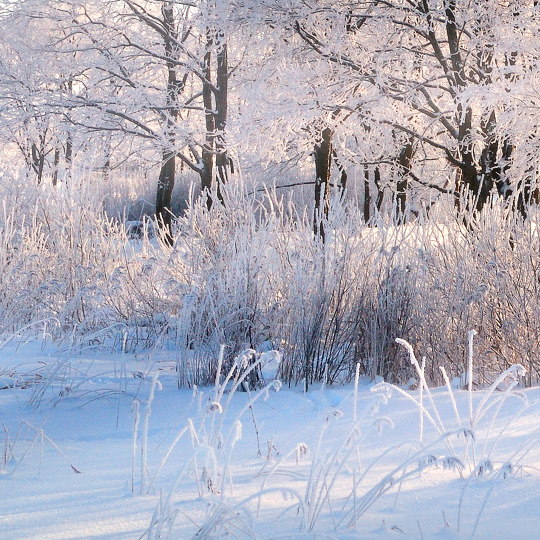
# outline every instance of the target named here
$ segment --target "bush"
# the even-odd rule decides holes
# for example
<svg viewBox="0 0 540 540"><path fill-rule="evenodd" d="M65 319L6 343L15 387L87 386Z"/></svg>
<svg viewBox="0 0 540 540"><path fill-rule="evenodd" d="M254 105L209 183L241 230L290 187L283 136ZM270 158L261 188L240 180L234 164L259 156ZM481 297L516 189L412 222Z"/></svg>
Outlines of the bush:
<svg viewBox="0 0 540 540"><path fill-rule="evenodd" d="M451 377L465 373L464 336L473 327L478 333L479 358L477 380L487 382L518 360L528 366L528 384L537 382L540 368L540 247L537 208L529 220L510 219L498 201L466 230L443 205L432 209L429 216L404 225L381 218L367 226L357 208L334 201L328 220L326 244L314 237L308 212L271 190L249 193L246 185L231 183L224 188L225 203L207 210L204 199L191 197L184 213L176 222L174 247L169 247L152 234L154 225L145 220L139 238L129 234L118 215L90 175L74 179L69 186L23 186L9 194L5 181L6 202L0 214L0 310L3 333L11 333L41 320L51 321L50 330L57 340L135 350L171 345L177 359L179 385L207 384L215 380L220 344L227 344L222 369L229 369L234 358L244 349L265 350L278 347L283 354L282 375L288 383L338 382L352 379L357 362L368 377L380 376L393 383L407 383L412 374L409 362L394 340L397 336L408 340L421 355L439 359ZM442 383L439 371L428 369L427 378Z"/></svg>

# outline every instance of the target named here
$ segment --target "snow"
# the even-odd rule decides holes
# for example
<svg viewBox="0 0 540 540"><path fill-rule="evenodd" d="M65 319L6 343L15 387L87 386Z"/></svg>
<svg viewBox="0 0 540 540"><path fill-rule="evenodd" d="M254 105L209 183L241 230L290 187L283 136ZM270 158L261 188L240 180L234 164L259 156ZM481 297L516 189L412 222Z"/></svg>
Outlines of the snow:
<svg viewBox="0 0 540 540"><path fill-rule="evenodd" d="M50 345L37 341L7 345L0 353L0 376L8 382L0 393L0 411L2 460L0 464L0 539L141 538L147 531L153 538L160 537L153 516L162 517L161 537L167 537L169 511L175 515L170 538L222 538L228 531L233 538L471 538L497 539L538 537L540 495L540 392L538 388L488 392L488 388L473 392L473 412L485 411L478 422L471 427L468 391L453 390L461 425L458 421L447 388L432 389L432 398L445 431L441 434L424 415L423 446L420 442L420 411L410 398L419 399L419 390L403 390L407 395L380 383L360 380L355 405L353 384L341 387L314 387L305 394L301 386L263 391L255 402L256 391L229 393L231 387L178 390L174 362L164 353L149 354L144 358L102 350L77 355L60 352ZM155 373L158 379L148 421L148 440L145 446L143 426ZM136 459L133 464L134 400L139 404ZM370 488L385 492L374 496L363 514L359 510ZM141 494L141 450L145 448L148 465ZM434 419L437 415L424 390L424 406ZM462 473L452 466L451 455L464 463ZM411 473L404 481L381 482L385 477L399 479L407 470ZM492 473L480 474L481 464L493 466ZM355 408L359 421L353 428ZM245 408L251 398L254 409ZM217 400L219 407L207 406Z"/></svg>

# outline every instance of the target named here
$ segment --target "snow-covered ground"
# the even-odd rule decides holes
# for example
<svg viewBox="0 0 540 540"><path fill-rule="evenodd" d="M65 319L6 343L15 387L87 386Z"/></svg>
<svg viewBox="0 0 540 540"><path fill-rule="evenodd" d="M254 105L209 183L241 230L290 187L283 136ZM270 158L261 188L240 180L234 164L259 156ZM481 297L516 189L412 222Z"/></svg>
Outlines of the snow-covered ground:
<svg viewBox="0 0 540 540"><path fill-rule="evenodd" d="M68 356L38 342L8 344L1 352L0 369L0 539L139 538L146 534L150 538L286 538L470 538L537 538L540 530L540 389L475 391L470 404L468 391L455 389L456 408L446 388L423 391L424 415L410 398L420 399L419 389L404 392L361 380L356 394L353 384L343 387L315 387L304 393L301 387L268 388L260 393L230 392L232 386L178 391L174 362L163 353L136 357L100 351Z"/></svg>

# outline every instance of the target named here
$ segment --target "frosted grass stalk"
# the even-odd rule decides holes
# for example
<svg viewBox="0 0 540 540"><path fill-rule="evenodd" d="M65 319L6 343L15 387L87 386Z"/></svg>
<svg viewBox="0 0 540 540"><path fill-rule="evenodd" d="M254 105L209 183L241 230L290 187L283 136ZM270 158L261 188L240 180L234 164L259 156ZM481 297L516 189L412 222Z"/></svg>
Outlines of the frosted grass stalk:
<svg viewBox="0 0 540 540"><path fill-rule="evenodd" d="M454 412L458 425L461 426L461 419L458 410L457 405L454 394L446 370L443 365L439 367L442 373L445 384L449 393Z"/></svg>
<svg viewBox="0 0 540 540"><path fill-rule="evenodd" d="M159 373L157 370L153 377L148 398L145 403L146 407L144 413L142 437L141 438L141 480L140 493L142 494L145 492L147 467L148 447L148 441L149 421L151 413L151 407L155 394L155 390L158 385L161 390L161 385L158 380Z"/></svg>
<svg viewBox="0 0 540 540"><path fill-rule="evenodd" d="M424 416L421 408L420 410L419 429L420 437L419 439L421 444L423 444L424 422ZM423 395L424 387L421 381L419 392L419 400L421 405L423 406ZM422 357L421 371L422 377L426 378L425 377L425 372L426 358Z"/></svg>
<svg viewBox="0 0 540 540"><path fill-rule="evenodd" d="M221 373L223 362L224 355L225 345L221 345L219 354L218 358L218 362L215 381L215 402L219 401L220 385L220 381Z"/></svg>
<svg viewBox="0 0 540 540"><path fill-rule="evenodd" d="M359 379L360 363L358 362L356 363L355 374L354 384L353 399L353 420L356 424L357 418L357 407L358 391Z"/></svg>
<svg viewBox="0 0 540 540"><path fill-rule="evenodd" d="M137 440L138 436L138 430L140 419L140 412L139 407L140 405L138 400L134 400L133 403L132 408L134 415L134 420L132 438L132 467L131 482L132 494L134 491L134 483L136 463Z"/></svg>
<svg viewBox="0 0 540 540"><path fill-rule="evenodd" d="M188 426L185 426L179 433L175 438L173 442L170 446L166 454L162 460L151 480L149 487L149 491L153 489L155 481L159 474L162 468L170 456L170 455L182 437L188 430Z"/></svg>
<svg viewBox="0 0 540 540"><path fill-rule="evenodd" d="M469 330L468 351L468 387L469 409L469 414L470 424L471 430L474 426L473 416L472 395L472 389L473 367L473 339L476 334L476 330Z"/></svg>
<svg viewBox="0 0 540 540"><path fill-rule="evenodd" d="M488 407L485 406L489 399L496 390L499 385L508 377L510 376L514 378L514 380L510 386L505 392L505 395L509 394L511 390L513 390L518 383L518 377L526 375L526 369L521 364L515 364L502 373L491 386L486 394L481 401L473 417L471 417L473 426L481 419Z"/></svg>
<svg viewBox="0 0 540 540"><path fill-rule="evenodd" d="M421 383L424 387L431 405L434 411L435 417L438 423L438 430L441 435L446 431L438 410L435 403L429 387L425 378L424 373L419 364L414 354L413 347L405 340L397 337L396 342L402 345L408 350L410 357L411 362L415 368L420 378ZM421 410L425 410L421 403Z"/></svg>
<svg viewBox="0 0 540 540"><path fill-rule="evenodd" d="M500 430L491 447L491 448L487 454L488 458L496 447L508 427L518 418L526 411L529 409L530 405L526 397L520 394L512 394L513 396L517 396L524 400L525 402L524 406L509 419ZM500 398L500 404L493 418L484 442L483 454L485 454L487 446L488 437L491 432L493 428L494 422L497 417L500 410L503 404L508 396L505 395Z"/></svg>

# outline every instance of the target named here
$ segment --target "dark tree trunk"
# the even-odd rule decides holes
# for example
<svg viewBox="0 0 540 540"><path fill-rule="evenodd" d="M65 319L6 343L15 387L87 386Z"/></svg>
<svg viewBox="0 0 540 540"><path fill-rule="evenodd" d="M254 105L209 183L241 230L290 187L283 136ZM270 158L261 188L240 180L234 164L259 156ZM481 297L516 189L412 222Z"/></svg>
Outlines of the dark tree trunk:
<svg viewBox="0 0 540 540"><path fill-rule="evenodd" d="M465 204L468 213L476 214L482 211L488 202L491 195L495 190L504 199L509 199L514 191L508 182L506 175L514 148L508 140L503 141L501 150L499 140L494 136L497 120L494 110L482 123L482 130L484 137L484 146L478 163L475 162L470 146L467 142L471 129L471 119L472 115L469 109L461 126L460 124L460 134L461 164L456 180L456 195L459 199L458 204L466 197ZM526 211L518 195L517 208L522 213Z"/></svg>
<svg viewBox="0 0 540 540"><path fill-rule="evenodd" d="M412 161L414 154L414 148L413 141L411 138L401 151L397 161L398 173L398 180L396 186L396 216L398 223L403 223L406 221L407 205L409 186L409 176L411 172L412 165Z"/></svg>
<svg viewBox="0 0 540 540"><path fill-rule="evenodd" d="M212 54L211 49L213 42L212 34L209 28L207 31L207 50L204 59L204 72L205 80L203 83L203 103L205 111L205 115L206 143L202 150L201 189L206 194L207 208L211 209L213 202L211 190L214 171L214 165L215 129L216 125L215 120L215 115L213 109L212 90L211 86L212 74L211 66L212 62Z"/></svg>
<svg viewBox="0 0 540 540"><path fill-rule="evenodd" d="M40 144L39 148L34 142L31 146L32 162L32 166L36 175L38 184L41 184L43 177L44 168L45 162L45 158L44 137L40 137Z"/></svg>
<svg viewBox="0 0 540 540"><path fill-rule="evenodd" d="M540 205L540 188L537 183L534 182L535 175L534 166L529 169L527 174L520 184L516 188L517 192L514 198L514 209L518 211L524 220L529 216L529 207L533 204ZM511 153L513 152L514 147L506 141L503 147L503 159L505 164L509 163ZM512 190L508 189L509 192L508 197L512 195Z"/></svg>
<svg viewBox="0 0 540 540"><path fill-rule="evenodd" d="M476 164L471 144L472 138L472 125L473 115L471 107L464 109L458 105L456 118L458 129L458 148L460 159L460 174L456 176L458 184L456 194L458 208L464 198L467 212L472 215L480 213L486 205L500 175L500 170L497 160L498 144L493 135L496 119L494 111L483 123L482 128L485 139L479 165ZM461 53L460 46L461 33L456 22L456 0L446 0L445 4L446 24L446 30L450 54L451 78L452 86L456 95L467 86L464 63ZM489 80L489 66L484 66L486 80Z"/></svg>
<svg viewBox="0 0 540 540"><path fill-rule="evenodd" d="M228 113L228 79L229 75L227 39L219 29L207 28L206 45L207 49L204 59L203 103L205 111L206 142L202 152L201 189L206 193L208 210L213 206L212 191L214 175L216 179L216 195L219 202L223 205L222 185L228 181L229 172L231 168L226 146L226 129ZM216 46L215 61L215 86L212 85L213 61L212 47Z"/></svg>
<svg viewBox="0 0 540 540"><path fill-rule="evenodd" d="M337 154L334 149L332 152L334 160L338 169L340 176L339 182L337 187L339 192L339 196L340 200L344 200L343 199L347 185L348 176L345 167L338 158Z"/></svg>
<svg viewBox="0 0 540 540"><path fill-rule="evenodd" d="M55 148L54 157L54 166L52 182L53 186L56 186L58 182L58 174L60 159L60 149L58 146Z"/></svg>
<svg viewBox="0 0 540 540"><path fill-rule="evenodd" d="M111 164L111 159L110 148L108 148L106 152L105 160L103 166L103 180L106 182L110 181L109 180L109 176Z"/></svg>
<svg viewBox="0 0 540 540"><path fill-rule="evenodd" d="M217 63L216 72L216 81L215 102L216 118L215 122L216 134L215 142L216 150L217 190L218 199L223 203L223 197L221 191L221 186L228 181L229 165L229 160L226 147L226 129L228 110L228 48L226 40L224 36L220 34L216 59Z"/></svg>
<svg viewBox="0 0 540 540"><path fill-rule="evenodd" d="M516 208L520 213L524 220L529 216L529 206L532 204L540 205L540 188L532 186L532 178L529 177L525 180L523 185L519 187L516 203Z"/></svg>
<svg viewBox="0 0 540 540"><path fill-rule="evenodd" d="M458 108L459 127L458 132L458 147L461 160L459 173L456 177L456 203L459 209L464 201L466 213L474 216L482 211L489 199L495 184L495 170L497 166L496 156L497 152L496 142L491 142L488 136L481 156L480 171L477 167L470 142L472 131L472 110L468 107L462 116L462 108Z"/></svg>
<svg viewBox="0 0 540 540"><path fill-rule="evenodd" d="M168 113L164 126L168 146L162 151L162 163L158 181L156 197L156 215L158 224L162 229L164 241L169 245L173 245L172 224L172 194L175 182L176 160L176 150L175 125L179 115L178 104L178 96L183 90L186 78L178 79L175 59L178 54L178 34L175 22L173 3L169 1L162 4L163 25L165 30L164 42L167 70L167 77L166 100Z"/></svg>
<svg viewBox="0 0 540 540"><path fill-rule="evenodd" d="M328 217L329 205L329 190L331 170L332 152L332 138L333 132L329 127L322 130L320 143L315 144L315 166L316 170L315 191L314 228L314 233L324 244L325 238L324 223L324 219Z"/></svg>
<svg viewBox="0 0 540 540"><path fill-rule="evenodd" d="M364 167L364 193L363 212L364 220L366 224L370 222L371 216L371 203L371 197L369 168L366 164Z"/></svg>
<svg viewBox="0 0 540 540"><path fill-rule="evenodd" d="M371 191L370 172L368 166L364 165L364 205L363 210L364 220L366 224L371 225L371 219L375 214L375 210L380 213L384 199L384 190L381 186L381 179L380 170L378 166L375 167L373 173L373 181L375 186L376 192L375 202L374 203Z"/></svg>
<svg viewBox="0 0 540 540"><path fill-rule="evenodd" d="M66 166L66 172L71 173L73 157L73 142L71 134L68 129L66 140L64 152L64 159ZM71 96L73 93L73 81L69 79L68 86L68 91ZM67 174L65 174L63 180L65 184L67 181Z"/></svg>
<svg viewBox="0 0 540 540"><path fill-rule="evenodd" d="M172 226L172 213L171 208L172 196L175 180L175 154L165 151L163 155L163 159L158 182L156 200L156 214L158 225L162 230L164 241L169 245L173 245Z"/></svg>
<svg viewBox="0 0 540 540"><path fill-rule="evenodd" d="M65 155L65 160L68 165L71 166L72 162L73 148L71 137L68 133L68 137L66 142Z"/></svg>

